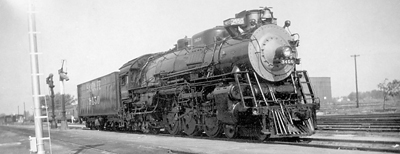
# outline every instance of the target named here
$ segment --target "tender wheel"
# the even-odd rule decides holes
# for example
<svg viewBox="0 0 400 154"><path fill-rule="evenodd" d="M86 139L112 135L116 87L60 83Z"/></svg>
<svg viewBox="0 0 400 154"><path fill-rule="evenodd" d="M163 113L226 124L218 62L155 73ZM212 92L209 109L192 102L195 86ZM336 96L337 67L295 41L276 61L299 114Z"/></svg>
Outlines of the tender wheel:
<svg viewBox="0 0 400 154"><path fill-rule="evenodd" d="M232 139L232 138L236 138L238 135L237 127L232 125L225 125L224 129L224 133L226 137Z"/></svg>
<svg viewBox="0 0 400 154"><path fill-rule="evenodd" d="M221 135L223 129L222 128L222 124L218 121L217 117L213 116L207 117L209 116L206 116L205 121L205 123L204 130L207 136L212 137L217 137Z"/></svg>
<svg viewBox="0 0 400 154"><path fill-rule="evenodd" d="M91 130L93 129L92 124L90 122L86 122L85 126Z"/></svg>
<svg viewBox="0 0 400 154"><path fill-rule="evenodd" d="M132 132L132 128L133 128L131 123L129 121L129 123L125 125L125 130L129 132Z"/></svg>
<svg viewBox="0 0 400 154"><path fill-rule="evenodd" d="M165 128L171 135L175 135L180 134L180 133L182 130L180 125L180 121L179 120L175 120L175 116L176 117L179 115L176 113L170 113L165 116L164 115Z"/></svg>
<svg viewBox="0 0 400 154"><path fill-rule="evenodd" d="M195 119L193 114L190 113L185 116L184 116L182 120L183 128L184 133L188 135L189 136L194 136L198 134L199 134L200 130L197 124L197 123L196 119Z"/></svg>
<svg viewBox="0 0 400 154"><path fill-rule="evenodd" d="M114 122L112 126L112 131L118 131L119 130L118 125L118 123Z"/></svg>

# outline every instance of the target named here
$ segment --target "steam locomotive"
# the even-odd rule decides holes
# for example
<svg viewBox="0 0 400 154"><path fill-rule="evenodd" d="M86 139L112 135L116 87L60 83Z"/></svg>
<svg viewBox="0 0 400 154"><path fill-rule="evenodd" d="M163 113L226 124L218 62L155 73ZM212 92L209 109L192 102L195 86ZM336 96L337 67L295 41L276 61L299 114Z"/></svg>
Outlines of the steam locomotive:
<svg viewBox="0 0 400 154"><path fill-rule="evenodd" d="M249 136L264 140L270 137L294 137L312 135L316 126L316 111L319 107L319 100L315 97L306 71L297 70L295 66L301 63L296 49L299 45L299 35L289 33L290 21L286 21L283 27L278 26L270 8L265 7L259 9L242 11L231 18L223 21L223 26L219 26L206 30L194 35L190 38L186 37L177 41L175 48L162 52L143 55L124 64L118 71L78 85L78 108L79 118L86 122L86 127L94 129L137 131L145 133L156 133L163 129L173 135L184 133L190 136L198 135L204 133L210 137L217 137L223 134L228 138L234 138L238 136Z"/></svg>

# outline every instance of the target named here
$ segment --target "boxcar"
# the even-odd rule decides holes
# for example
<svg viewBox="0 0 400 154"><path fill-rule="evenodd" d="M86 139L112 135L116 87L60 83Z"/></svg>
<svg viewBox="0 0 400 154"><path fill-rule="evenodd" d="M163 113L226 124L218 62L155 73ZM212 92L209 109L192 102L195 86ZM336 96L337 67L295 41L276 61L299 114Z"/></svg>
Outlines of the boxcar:
<svg viewBox="0 0 400 154"><path fill-rule="evenodd" d="M118 76L118 72L113 72L113 73L106 75L84 83L77 85L78 101L78 116L84 121L92 119L100 115L104 116L105 115L117 115L120 106L119 101L120 103L119 81Z"/></svg>

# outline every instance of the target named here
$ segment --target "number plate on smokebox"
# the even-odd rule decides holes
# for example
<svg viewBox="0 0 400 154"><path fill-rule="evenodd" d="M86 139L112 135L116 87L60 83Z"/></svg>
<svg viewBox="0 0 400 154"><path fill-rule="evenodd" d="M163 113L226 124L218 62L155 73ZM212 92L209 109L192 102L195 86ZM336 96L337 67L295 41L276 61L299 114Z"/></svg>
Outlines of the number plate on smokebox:
<svg viewBox="0 0 400 154"><path fill-rule="evenodd" d="M283 59L282 61L281 59L281 64L295 64L295 60L293 59Z"/></svg>

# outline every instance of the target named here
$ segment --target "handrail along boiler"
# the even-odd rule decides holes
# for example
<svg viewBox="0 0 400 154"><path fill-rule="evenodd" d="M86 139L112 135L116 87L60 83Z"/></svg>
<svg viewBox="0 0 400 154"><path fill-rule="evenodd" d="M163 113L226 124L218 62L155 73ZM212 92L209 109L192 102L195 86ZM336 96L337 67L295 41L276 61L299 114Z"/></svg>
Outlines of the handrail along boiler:
<svg viewBox="0 0 400 154"><path fill-rule="evenodd" d="M270 8L266 7L260 9L243 11L224 21L223 25L203 31L189 38L180 39L174 49L164 52L143 55L124 64L114 78L118 98L112 99L102 99L108 92L101 92L95 97L92 91L90 97L83 94L93 90L105 90L101 79L91 81L78 86L79 107L80 118L86 121L87 127L94 128L94 120L100 120L100 129L111 129L138 130L145 133L156 132L163 128L173 135L183 133L192 136L203 132L212 138L223 134L230 139L239 135L244 136L253 136L263 140L269 137L312 135L316 126L316 110L319 106L319 101L314 96L307 72L297 70L296 65L300 63L296 48L299 44L299 35L289 33L290 21L286 21L283 27L278 26ZM95 109L105 103L110 103L116 101L112 108L113 112L105 112L108 114L95 113ZM85 84L92 84L95 88L83 88ZM97 102L93 103L94 97Z"/></svg>

